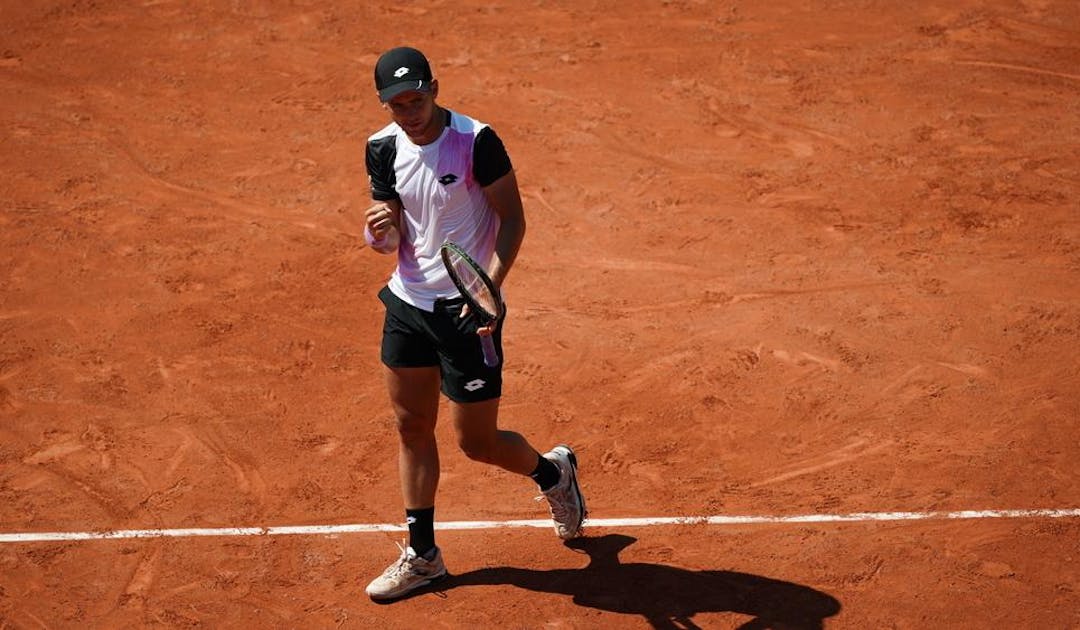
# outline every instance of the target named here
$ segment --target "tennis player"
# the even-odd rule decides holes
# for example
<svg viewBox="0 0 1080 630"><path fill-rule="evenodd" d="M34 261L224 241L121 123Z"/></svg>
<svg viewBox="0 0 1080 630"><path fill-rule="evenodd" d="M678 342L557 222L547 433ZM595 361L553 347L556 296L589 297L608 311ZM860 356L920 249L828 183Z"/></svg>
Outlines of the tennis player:
<svg viewBox="0 0 1080 630"><path fill-rule="evenodd" d="M541 456L521 434L497 428L502 383L501 360L496 368L485 365L478 335L492 335L501 358L501 321L481 327L469 312L442 264L438 249L447 240L455 242L486 268L497 287L504 282L522 243L526 222L514 171L502 141L488 125L437 105L439 86L423 53L404 46L383 53L374 69L376 91L392 122L367 140L366 162L373 204L366 212L365 238L375 252L397 254L397 266L379 297L386 307L380 354L399 434L399 471L409 538L398 560L367 586L366 593L375 600L396 599L447 574L434 534L434 508L440 468L435 432L440 391L446 396L460 448L470 459L533 478L547 500L558 537L569 540L581 535L586 509L577 479L577 458L570 448L561 444Z"/></svg>

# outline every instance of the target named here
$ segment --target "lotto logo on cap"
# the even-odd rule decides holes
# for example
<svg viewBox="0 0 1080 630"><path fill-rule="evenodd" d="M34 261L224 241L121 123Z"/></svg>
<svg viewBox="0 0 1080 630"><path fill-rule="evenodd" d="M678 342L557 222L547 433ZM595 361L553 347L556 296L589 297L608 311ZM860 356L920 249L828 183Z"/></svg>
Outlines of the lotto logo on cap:
<svg viewBox="0 0 1080 630"><path fill-rule="evenodd" d="M419 91L426 92L431 90L432 73L427 59L420 51L409 47L397 47L382 54L376 64L374 73L375 83L381 102L387 102L398 94L407 91Z"/></svg>

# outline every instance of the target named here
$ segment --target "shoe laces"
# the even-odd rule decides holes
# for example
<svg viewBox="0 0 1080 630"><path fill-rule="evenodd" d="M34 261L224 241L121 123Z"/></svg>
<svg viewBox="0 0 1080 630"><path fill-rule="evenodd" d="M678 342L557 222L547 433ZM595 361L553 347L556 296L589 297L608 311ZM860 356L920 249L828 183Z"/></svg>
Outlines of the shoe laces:
<svg viewBox="0 0 1080 630"><path fill-rule="evenodd" d="M407 546L404 540L401 542L395 541L395 545L399 548L401 555L396 563L390 566L386 572L386 577L402 575L410 570L410 561L420 557L415 555L410 559Z"/></svg>
<svg viewBox="0 0 1080 630"><path fill-rule="evenodd" d="M535 497L537 502L547 499L553 517L557 520L565 518L569 515L568 507L570 503L569 498L569 486L563 487L559 484Z"/></svg>

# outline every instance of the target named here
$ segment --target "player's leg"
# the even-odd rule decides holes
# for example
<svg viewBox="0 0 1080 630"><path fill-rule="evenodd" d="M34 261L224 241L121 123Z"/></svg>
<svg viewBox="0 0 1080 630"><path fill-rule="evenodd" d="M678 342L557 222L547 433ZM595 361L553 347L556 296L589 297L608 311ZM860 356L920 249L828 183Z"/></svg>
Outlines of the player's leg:
<svg viewBox="0 0 1080 630"><path fill-rule="evenodd" d="M412 368L386 368L386 378L396 418L399 441L399 472L409 534L409 545L401 550L401 557L381 575L368 585L367 592L373 599L384 600L400 597L445 575L446 571L441 552L434 542L434 507L439 478L439 459L435 435L440 380L438 367L416 367Z"/></svg>
<svg viewBox="0 0 1080 630"><path fill-rule="evenodd" d="M502 385L502 365L487 366L484 362L479 339L476 334L477 322L473 316L461 317L464 301L453 300L437 303L432 322L437 329L440 342L439 355L442 371L442 390L450 401L450 410L459 445L466 455L473 460L498 466L509 471L524 475L532 473L537 465L538 454L521 435L514 432L498 430L497 424ZM502 329L500 326L493 338L498 354L502 355Z"/></svg>
<svg viewBox="0 0 1080 630"><path fill-rule="evenodd" d="M577 457L569 447L561 445L541 456L520 433L498 429L498 399L472 402L462 402L451 399L449 407L460 448L473 460L498 466L511 472L530 476L537 484L549 504L556 531L560 538L571 539L580 536L586 512L585 502L577 478ZM454 391L452 381L449 385L450 391Z"/></svg>
<svg viewBox="0 0 1080 630"><path fill-rule="evenodd" d="M395 416L399 442L399 473L403 500L407 514L414 511L433 509L440 475L440 464L435 432L437 418L440 383L438 367L419 367L415 368L385 368L386 380ZM410 545L421 555L433 546L433 534L430 540L410 540Z"/></svg>
<svg viewBox="0 0 1080 630"><path fill-rule="evenodd" d="M436 355L427 338L422 312L398 299L385 288L379 295L387 308L383 331L382 356L386 381L397 423L399 475L409 532L409 546L402 549L400 558L367 586L366 592L374 599L382 600L400 597L445 575L446 569L440 552L434 541L434 504L439 478L439 459L435 435L440 386L440 372Z"/></svg>
<svg viewBox="0 0 1080 630"><path fill-rule="evenodd" d="M538 453L519 433L497 429L497 423L499 408L499 398L474 402L457 402L452 400L449 405L459 447L472 460L498 466L511 472L526 475L532 474L537 466Z"/></svg>

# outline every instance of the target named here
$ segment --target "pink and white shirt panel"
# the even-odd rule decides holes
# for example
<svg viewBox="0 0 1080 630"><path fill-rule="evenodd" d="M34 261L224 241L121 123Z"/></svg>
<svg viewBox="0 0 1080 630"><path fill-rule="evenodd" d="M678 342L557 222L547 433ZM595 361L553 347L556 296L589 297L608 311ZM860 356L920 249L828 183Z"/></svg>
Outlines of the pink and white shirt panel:
<svg viewBox="0 0 1080 630"><path fill-rule="evenodd" d="M501 141L487 125L476 120L447 110L448 123L438 139L427 145L415 145L395 122L368 138L366 159L373 200L399 199L403 208L400 225L402 239L398 251L398 264L388 283L390 290L403 301L430 312L436 299L459 295L442 264L439 251L445 241L455 242L481 264L487 265L492 258L500 220L488 203L482 188L510 171L511 165Z"/></svg>

